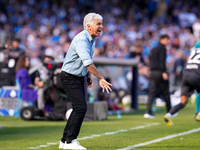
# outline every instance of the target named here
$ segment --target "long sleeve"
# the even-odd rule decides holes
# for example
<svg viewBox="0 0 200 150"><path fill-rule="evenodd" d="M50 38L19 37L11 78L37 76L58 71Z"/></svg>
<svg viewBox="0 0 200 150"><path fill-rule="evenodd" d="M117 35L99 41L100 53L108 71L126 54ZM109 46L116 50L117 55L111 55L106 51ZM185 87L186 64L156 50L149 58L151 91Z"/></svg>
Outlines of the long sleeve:
<svg viewBox="0 0 200 150"><path fill-rule="evenodd" d="M167 72L166 71L166 49L164 45L160 44L159 45L152 49L150 53L149 54L150 66L150 70L155 71Z"/></svg>
<svg viewBox="0 0 200 150"><path fill-rule="evenodd" d="M162 72L166 72L166 48L164 47L165 48L161 48L160 51L160 58L159 56L160 60L160 64L159 62L160 66L161 67L159 67Z"/></svg>
<svg viewBox="0 0 200 150"><path fill-rule="evenodd" d="M32 84L32 83L27 71L25 69L21 69L17 72L16 77L16 78L19 82L22 89L27 88L28 88L28 85L31 84Z"/></svg>
<svg viewBox="0 0 200 150"><path fill-rule="evenodd" d="M31 84L32 84L32 83L27 71L24 69L20 69L16 74L16 78L19 82L21 90L21 98L25 101L36 101L38 96L37 93L38 92L33 89L28 88L28 85Z"/></svg>

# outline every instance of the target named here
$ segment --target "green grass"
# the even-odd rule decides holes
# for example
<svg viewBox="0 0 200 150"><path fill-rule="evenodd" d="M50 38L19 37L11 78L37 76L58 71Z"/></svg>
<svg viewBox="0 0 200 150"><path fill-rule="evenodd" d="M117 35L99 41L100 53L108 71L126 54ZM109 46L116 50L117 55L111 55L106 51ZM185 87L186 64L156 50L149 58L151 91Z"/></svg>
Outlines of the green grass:
<svg viewBox="0 0 200 150"><path fill-rule="evenodd" d="M80 132L79 137L80 138L93 135L101 135L100 137L96 137L89 139L79 140L80 144L85 147L89 150L116 150L120 148L124 148L133 145L150 141L163 137L191 130L200 127L200 123L194 120L194 106L190 104L185 108L179 112L179 115L175 118L173 118L174 126L166 126L163 120L163 117L165 113L165 107L158 109L155 113L157 119L147 119L143 118L146 106L140 104L140 108L136 111L128 114L122 114L122 118L118 119L116 115L108 116L108 120L100 121L88 122L84 121ZM4 129L0 129L0 150L15 149L28 149L31 147L36 147L42 145L47 145L47 143L58 143L62 135L62 133L66 123L65 121L60 121L56 122L50 121L24 121L21 119L16 119L13 117L0 117L0 125L4 125ZM199 137L200 131L186 135L177 137L159 142L135 148L141 150L199 150L200 146ZM155 125L135 130L130 130L130 128L149 124L153 123L159 123L159 125ZM54 144L47 147L38 148L40 150L54 150L58 149L58 144ZM117 131L122 129L127 129L127 131L114 134L106 135L103 133Z"/></svg>

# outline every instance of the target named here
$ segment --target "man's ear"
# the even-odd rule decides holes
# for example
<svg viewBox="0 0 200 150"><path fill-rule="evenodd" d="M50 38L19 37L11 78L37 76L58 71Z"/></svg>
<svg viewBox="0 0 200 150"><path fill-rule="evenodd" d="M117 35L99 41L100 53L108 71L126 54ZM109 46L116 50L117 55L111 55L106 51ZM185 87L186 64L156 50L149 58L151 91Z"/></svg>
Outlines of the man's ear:
<svg viewBox="0 0 200 150"><path fill-rule="evenodd" d="M88 23L87 26L88 30L90 30L90 26L91 27Z"/></svg>

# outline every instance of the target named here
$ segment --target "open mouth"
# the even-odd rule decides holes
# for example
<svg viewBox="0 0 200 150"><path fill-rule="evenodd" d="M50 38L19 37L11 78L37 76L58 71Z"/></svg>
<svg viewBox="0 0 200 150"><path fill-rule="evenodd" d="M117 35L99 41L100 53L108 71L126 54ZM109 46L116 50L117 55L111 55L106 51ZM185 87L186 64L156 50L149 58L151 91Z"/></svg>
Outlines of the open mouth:
<svg viewBox="0 0 200 150"><path fill-rule="evenodd" d="M101 30L97 30L98 33L101 33Z"/></svg>

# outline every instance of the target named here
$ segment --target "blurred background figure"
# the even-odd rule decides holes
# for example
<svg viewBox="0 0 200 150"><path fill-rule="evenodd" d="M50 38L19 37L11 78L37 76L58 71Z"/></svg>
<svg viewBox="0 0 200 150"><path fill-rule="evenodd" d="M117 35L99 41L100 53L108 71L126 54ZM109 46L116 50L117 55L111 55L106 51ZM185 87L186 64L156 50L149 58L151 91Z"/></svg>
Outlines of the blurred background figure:
<svg viewBox="0 0 200 150"><path fill-rule="evenodd" d="M200 20L198 17L192 27L194 35L197 41L200 37Z"/></svg>
<svg viewBox="0 0 200 150"><path fill-rule="evenodd" d="M44 110L44 102L42 98L39 98L38 100L38 88L41 87L42 82L34 82L37 84L33 85L35 84L31 81L30 75L29 77L28 71L30 66L30 57L25 55L21 55L23 56L20 56L16 66L16 79L19 84L19 85L21 89L21 97L23 101L32 102L36 105L37 105L38 109L42 111Z"/></svg>
<svg viewBox="0 0 200 150"><path fill-rule="evenodd" d="M48 87L49 86L45 85L45 82L50 79L49 72L45 65L44 66L44 62L50 62L54 60L54 58L52 56L44 55L42 60L42 64L39 68L38 66L38 70L32 74L32 80L35 86L36 84L38 87L37 91L38 97L37 101L38 107L39 110L43 110L45 106L44 105L44 101L45 101L44 97L44 93L45 91Z"/></svg>
<svg viewBox="0 0 200 150"><path fill-rule="evenodd" d="M37 97L38 97L36 89L37 88L32 82L30 76L29 78L28 70L30 66L30 57L23 55L19 57L19 59L16 66L16 79L19 83L21 90L21 98L25 101L33 101L33 102L37 101Z"/></svg>
<svg viewBox="0 0 200 150"><path fill-rule="evenodd" d="M157 93L157 90L160 89L162 94L164 98L165 99L167 112L171 109L170 95L169 90L169 83L167 70L166 65L166 47L169 43L170 41L170 37L166 34L162 35L161 34L159 38L159 42L158 46L154 47L151 51L149 55L150 67L150 84L148 96L148 100L146 113L144 115L145 118L155 118L155 117L152 111L152 104L155 97Z"/></svg>
<svg viewBox="0 0 200 150"><path fill-rule="evenodd" d="M20 49L19 45L20 43L19 39L16 39L12 41L12 46L8 53L8 70L9 68L8 77L8 84L11 85L15 85L15 70L17 62L20 56L25 54L25 51L21 49Z"/></svg>
<svg viewBox="0 0 200 150"><path fill-rule="evenodd" d="M176 105L169 111L168 112L164 117L164 121L165 121L167 125L172 125L173 123L171 119L176 113L185 107L188 102L190 97L194 92L195 89L199 94L200 92L200 76L199 78L200 70L200 64L199 60L200 52L199 54L200 48L200 41L197 41L193 50L191 50L191 52L187 62L187 64L184 71L183 76L181 83L181 94L180 99L181 97L181 102ZM196 114L200 112L195 113L195 119L196 121L200 121L200 117L198 114ZM199 99L196 99L196 111L199 109Z"/></svg>
<svg viewBox="0 0 200 150"><path fill-rule="evenodd" d="M133 47L131 48L134 49L130 52L130 56L128 57L133 58L135 58L139 60L138 69L138 73L139 75L138 80L139 88L139 92L144 91L148 92L149 84L149 68L146 63L144 58L143 57L143 48L141 44L137 44ZM132 68L133 67L129 68L129 70L131 74L132 77Z"/></svg>
<svg viewBox="0 0 200 150"><path fill-rule="evenodd" d="M176 53L177 57L174 64L174 72L175 76L174 83L175 86L180 86L181 81L183 72L185 65L185 61L186 57L185 59L184 55L182 51L177 51Z"/></svg>

